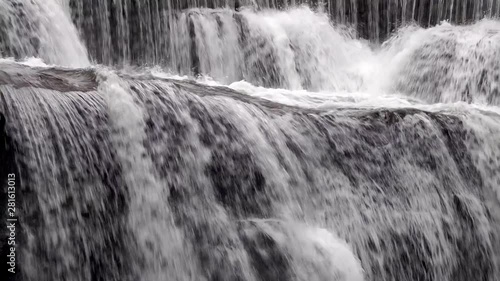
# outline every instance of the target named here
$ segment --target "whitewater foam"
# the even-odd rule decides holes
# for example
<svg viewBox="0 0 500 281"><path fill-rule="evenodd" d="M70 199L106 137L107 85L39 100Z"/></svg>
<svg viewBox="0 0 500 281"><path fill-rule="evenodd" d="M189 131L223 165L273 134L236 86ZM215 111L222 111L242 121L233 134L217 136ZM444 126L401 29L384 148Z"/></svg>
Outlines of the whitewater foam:
<svg viewBox="0 0 500 281"><path fill-rule="evenodd" d="M364 273L359 260L355 255L351 247L331 231L323 228L314 227L303 224L276 220L258 220L254 219L247 222L264 233L272 238L283 251L287 253L291 263L294 264L294 279L316 281L324 280L345 281L364 281ZM251 232L251 228L247 231Z"/></svg>
<svg viewBox="0 0 500 281"><path fill-rule="evenodd" d="M19 59L23 59L27 57L38 57L50 64L72 67L86 67L90 65L86 49L79 38L77 30L71 21L70 15L62 5L55 0L47 0L23 1L19 3L4 0L0 2L0 20L7 29L2 31L7 35L3 39L5 45L0 49L1 55L5 57L14 56Z"/></svg>

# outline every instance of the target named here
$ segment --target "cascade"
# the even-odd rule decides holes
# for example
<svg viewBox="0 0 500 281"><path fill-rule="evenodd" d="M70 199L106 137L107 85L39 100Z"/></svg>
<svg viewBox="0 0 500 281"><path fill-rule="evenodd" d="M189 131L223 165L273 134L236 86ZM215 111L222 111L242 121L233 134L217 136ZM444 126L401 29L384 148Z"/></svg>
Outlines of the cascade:
<svg viewBox="0 0 500 281"><path fill-rule="evenodd" d="M379 0L375 1L225 0L0 0L0 221L15 224L15 230L2 228L0 240L0 274L9 280L148 281L173 280L240 281L388 281L497 281L500 273L500 24L496 19L500 6L496 0ZM7 210L8 202L15 202L15 212Z"/></svg>

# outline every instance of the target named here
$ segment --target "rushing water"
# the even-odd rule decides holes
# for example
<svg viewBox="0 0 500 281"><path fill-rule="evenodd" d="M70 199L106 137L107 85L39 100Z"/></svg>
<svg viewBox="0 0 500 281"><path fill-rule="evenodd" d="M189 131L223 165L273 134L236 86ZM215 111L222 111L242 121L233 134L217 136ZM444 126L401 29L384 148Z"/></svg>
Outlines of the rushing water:
<svg viewBox="0 0 500 281"><path fill-rule="evenodd" d="M80 67L90 66L85 46L80 41L76 32L76 29L60 4L54 0L45 0L23 1L14 0L10 1L0 1L0 54L5 57L15 56L20 58L34 56L41 57L47 62L63 66Z"/></svg>
<svg viewBox="0 0 500 281"><path fill-rule="evenodd" d="M111 56L128 59L135 58L131 62L137 62L137 57L152 63L159 62L150 60L164 58L170 54L168 49L170 40L176 41L174 34L180 31L176 29L179 20L184 21L191 21L189 17L178 15L191 8L226 8L231 10L292 8L302 4L308 4L312 9L325 12L337 23L351 27L363 37L375 42L380 42L389 37L399 27L411 23L416 23L423 26L432 26L444 21L461 24L474 22L486 18L498 18L500 14L500 1L496 0L112 0L67 0L73 8L72 13L77 26L82 32L83 37L86 41L91 53L100 61L109 63ZM157 51L152 58L153 52L144 58L141 42L147 42L148 49Z"/></svg>
<svg viewBox="0 0 500 281"><path fill-rule="evenodd" d="M498 13L498 1L370 1L312 1L309 7L295 6L303 1L284 1L71 0L0 0L0 123L0 202L7 202L7 174L17 175L16 274L8 273L9 232L2 232L1 271L10 280L109 280L124 281L191 280L402 281L497 281L500 273L500 22L493 19ZM378 21L387 11L394 34L382 44L376 44L385 25ZM363 22L367 12L373 20L364 40L360 38ZM448 18L453 23L471 22L467 26L437 22ZM417 24L398 26L418 17ZM2 210L2 223L8 215Z"/></svg>

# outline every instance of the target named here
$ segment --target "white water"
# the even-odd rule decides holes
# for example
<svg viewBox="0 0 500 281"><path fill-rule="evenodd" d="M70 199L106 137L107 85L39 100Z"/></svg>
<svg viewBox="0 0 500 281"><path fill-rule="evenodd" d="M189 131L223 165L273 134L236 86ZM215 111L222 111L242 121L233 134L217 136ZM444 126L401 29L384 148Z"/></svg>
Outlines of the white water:
<svg viewBox="0 0 500 281"><path fill-rule="evenodd" d="M21 58L37 56L50 64L69 67L85 67L90 66L86 48L81 41L79 37L76 29L70 18L67 6L63 6L56 0L11 1L0 0L0 21L9 27L4 30L6 33L6 38L1 38L8 42L16 56Z"/></svg>
<svg viewBox="0 0 500 281"><path fill-rule="evenodd" d="M479 136L480 143L469 142L474 160L480 167L487 185L500 201L499 179L500 156L498 119L486 117L483 113L500 115L498 95L489 96L498 86L498 32L500 25L497 21L485 21L464 27L456 27L445 23L429 30L412 27L402 28L394 39L379 47L370 48L366 42L354 39L342 29L332 26L325 14L317 14L306 8L296 8L284 12L272 11L257 12L245 10L240 14L249 25L247 46L239 45L238 28L232 10L193 10L179 17L172 33L171 63L180 69L178 74L173 66L171 75L156 70L151 71L154 76L187 79L185 75L190 67L190 47L186 17L193 18L201 84L224 85L241 93L289 105L326 110L341 108L415 108L459 116ZM183 160L189 168L168 179L185 183L189 206L181 209L195 225L208 225L209 245L223 252L232 263L222 270L230 277L230 268L239 268L247 280L253 280L247 257L233 232L231 218L221 206L207 203L216 201L203 172L209 157L198 142L198 125L181 102L172 104L153 95L135 96L129 93L128 84L107 70L101 72L99 94L103 96L113 131L112 142L116 145L120 166L124 171L126 184L133 187L128 224L136 237L139 249L147 262L142 280L161 280L170 273L173 280L192 280L200 275L198 265L192 258L194 249L186 245L185 236L193 235L177 228L172 217L172 211L166 200L170 195L159 178L149 155L145 157L146 101L160 108L159 112L175 112L188 128L189 140L195 143L185 148ZM323 280L327 276L339 281L362 281L364 274L359 258L347 243L335 235L330 222L328 229L302 225L295 222L301 206L292 202L285 179L293 177L280 167L279 162L259 125L265 124L267 133L275 136L281 147L285 147L285 141L279 138L279 128L288 123L273 123L259 109L223 98L212 98L203 103L212 112L229 112L230 119L247 140L246 147L253 155L279 197L273 206L290 221L277 226L268 221L253 221L259 229L274 239L282 250L289 254L296 280ZM35 2L24 8L40 19L40 49L33 54L50 64L63 66L84 67L89 65L86 52L63 9L50 0L46 5ZM421 227L432 247L433 258L443 269L446 261L453 260L453 251L440 231L438 237L431 235L440 222L434 221L430 213L411 214L404 220L392 216L391 226L396 227L411 222ZM332 202L347 201L349 206L338 213L347 212L356 205L349 181L344 178L333 179L317 176L327 186L334 183L343 188L340 193L330 194ZM421 174L407 175L406 182L417 182L416 187L424 189L439 180L425 178L428 172L422 170ZM340 220L339 234L348 238L350 224L364 224L359 216L348 220ZM281 88L268 88L260 75L271 72ZM157 153L169 150L168 130L155 148ZM377 213L371 218L369 235L378 237L377 228ZM37 67L44 66L38 59L27 59L24 64ZM412 123L429 122L425 117L411 116ZM78 266L75 258L65 264L69 271ZM15 25L10 40L21 40ZM323 227L320 217L311 216L310 221ZM134 84L143 94L154 89ZM217 271L217 262L207 262L210 270ZM222 36L217 33L218 20L223 23ZM462 94L468 86L470 97L464 100ZM424 205L425 198L418 198L416 206ZM65 232L54 236L66 241ZM307 191L295 190L296 194L307 196ZM480 211L479 203L473 200L471 205ZM166 127L170 124L160 122L155 126ZM166 82L159 90L170 89ZM45 106L52 107L52 100L47 100ZM380 213L390 214L392 210L388 208ZM482 67L489 71L483 78ZM167 91L165 95L174 96L174 92ZM193 180L190 171L197 171ZM472 86L482 84L481 90ZM319 161L321 155L313 155Z"/></svg>
<svg viewBox="0 0 500 281"><path fill-rule="evenodd" d="M187 276L199 274L194 266L192 249L187 248L183 233L176 226L170 209L165 202L169 196L167 191L162 187L166 184L157 177L150 159L143 156L146 152L143 144L146 136L144 131L145 127L143 105L138 105L139 101L127 92L119 77L107 70L99 70L100 85L98 91L103 93L108 107L114 133L112 140L117 147L119 160L127 176L125 180L127 184L134 187L132 196L131 211L133 215L129 217L129 223L137 238L137 248L133 251L143 251L145 259L156 262L147 264L143 274L143 280L160 280L167 275L174 280L190 280ZM172 255L178 258L170 259Z"/></svg>
<svg viewBox="0 0 500 281"><path fill-rule="evenodd" d="M196 9L180 14L172 20L169 44L170 60L165 71L171 74L189 75L193 60L191 47L195 46L198 72L203 77L209 77L217 84L226 85L254 96L266 97L275 100L299 106L302 101L306 107L323 99L324 103L349 102L383 104L408 104L419 100L424 103L465 101L480 104L500 104L500 85L498 81L500 71L496 64L500 50L499 41L500 21L484 20L469 26L458 27L445 23L431 29L424 29L413 26L401 28L394 37L379 47L370 47L365 41L355 39L342 27L333 27L326 14L317 13L304 6L284 11L266 10L259 12L247 9L238 14L226 9L214 10ZM90 65L86 52L73 25L69 22L66 1L51 0L42 5L36 1L23 4L23 9L29 12L31 17L42 23L39 28L40 46L37 51L26 41L29 28L14 25L9 31L9 40L20 43L27 56L37 56L49 64L78 67L85 67ZM0 0L1 15L16 18L12 5ZM192 21L194 30L194 46L190 43L188 18ZM240 32L245 34L246 41L241 45Z"/></svg>
<svg viewBox="0 0 500 281"><path fill-rule="evenodd" d="M192 9L177 16L171 23L172 28L168 37L173 39L169 42L170 60L167 64L171 71L189 75L194 67L200 74L208 76L221 83L230 83L243 79L256 84L270 86L278 85L290 89L333 90L356 89L359 85L356 74L351 72L351 65L364 57L364 53L370 50L363 43L350 39L344 31L335 29L331 24L326 14L318 14L305 7L292 9L286 12L268 10L257 13L251 10L244 10L240 13L225 9L214 10L200 9ZM191 42L188 18L192 23L195 36ZM197 64L193 65L193 60L198 60Z"/></svg>
<svg viewBox="0 0 500 281"><path fill-rule="evenodd" d="M454 26L447 23L428 29L411 26L403 27L391 39L380 46L370 46L363 40L354 39L343 28L332 26L325 14L319 14L303 7L282 11L267 11L257 12L245 10L239 14L247 25L235 21L234 13L228 10L194 10L179 17L177 29L172 31L173 41L172 56L182 75L188 74L192 61L186 17L192 18L195 28L196 53L199 64L200 82L215 85L225 85L251 95L297 106L313 106L322 103L354 102L358 105L406 105L414 103L452 103L462 101L475 104L490 105L500 105L499 70L497 63L500 50L498 45L499 39L500 21L484 20L468 26ZM238 34L240 28L246 31L246 44L242 47ZM168 67L165 72L176 75L176 71ZM156 76L166 75L155 69ZM222 29L217 32L218 23Z"/></svg>
<svg viewBox="0 0 500 281"><path fill-rule="evenodd" d="M244 80L230 83L222 77L226 63L219 61L210 65L223 68L214 71L203 67L205 73L220 73L215 78L204 76L196 78L197 82L213 86L227 86L244 94L292 106L329 110L341 108L413 108L435 112L446 112L474 118L475 124L465 120L483 136L483 141L488 141L482 147L489 147L493 150L479 152L477 162L499 161L495 153L499 127L494 121L480 116L485 112L498 116L500 112L500 69L499 65L500 51L500 21L483 20L468 26L455 26L445 22L435 27L426 29L412 25L402 28L389 40L379 47L371 48L363 41L354 40L348 35L330 25L324 15L315 13L306 8L296 8L286 12L268 11L257 13L247 10L242 13L257 27L258 34L267 34L269 42L274 42L273 46L281 56L276 62L283 72L288 87L278 88L268 88L254 85ZM302 78L293 68L291 60L297 60L297 52L305 59L296 67L319 74L311 84L316 91L302 89ZM204 58L217 59L237 56L243 51L224 52L219 48L237 45L219 43L213 50L220 51L220 56L207 51ZM499 173L491 173L489 185L500 200ZM151 72L154 76L178 79L190 79L165 73L157 69ZM283 41L303 44L290 51L290 45ZM242 59L236 59L234 65L229 64L230 73L234 73L235 64ZM203 45L218 41L214 38L203 40ZM264 55L257 46L255 50L256 58ZM469 97L464 98L464 92L469 93Z"/></svg>
<svg viewBox="0 0 500 281"><path fill-rule="evenodd" d="M333 27L326 14L314 12L305 6L284 11L266 10L258 12L245 8L239 15L246 20L247 35L251 38L243 49L238 42L238 29L243 27L236 21L233 11L223 9L217 10L195 9L179 15L174 22L175 28L171 31L172 63L182 69L189 68L190 54L187 17L192 19L196 33L195 39L201 76L196 81L212 86L225 85L244 94L294 106L321 109L332 109L340 107L373 108L405 108L410 107L433 111L473 111L482 110L499 113L500 87L498 59L500 55L500 21L484 20L468 26L454 26L444 22L438 26L426 29L414 26L403 27L389 40L378 47L370 47L365 41L355 39L342 27ZM85 67L90 65L86 50L69 18L68 2L64 0L49 0L44 2L34 1L23 2L21 9L35 22L20 26L18 10L9 2L0 0L0 15L9 19L12 24L8 34L9 40L26 52L27 56L21 63L37 67L49 65ZM252 84L263 66L270 67L270 71L277 72L282 88L269 88ZM177 76L174 71L157 67L151 72L154 76L182 79L191 79L186 76ZM30 30L36 33L39 39L39 51L31 50L29 44L23 45ZM263 59L270 65L258 64L256 72L249 66ZM31 52L38 57L28 57ZM219 23L223 29L217 31Z"/></svg>

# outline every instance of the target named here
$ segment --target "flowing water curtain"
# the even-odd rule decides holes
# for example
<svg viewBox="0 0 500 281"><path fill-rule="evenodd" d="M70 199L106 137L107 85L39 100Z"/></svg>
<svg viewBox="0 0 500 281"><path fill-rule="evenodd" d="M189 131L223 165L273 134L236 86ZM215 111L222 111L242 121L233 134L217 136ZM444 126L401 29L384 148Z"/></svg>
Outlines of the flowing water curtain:
<svg viewBox="0 0 500 281"><path fill-rule="evenodd" d="M408 94L429 102L452 102L460 100L471 103L500 105L500 86L497 81L500 76L500 69L497 59L500 55L500 22L492 20L484 20L469 26L462 26L452 27L446 24L427 29L413 28L401 30L395 38L384 45L382 52L390 53L392 57L398 57L397 62L392 63L386 74L395 84L396 91Z"/></svg>
<svg viewBox="0 0 500 281"><path fill-rule="evenodd" d="M369 280L480 280L497 281L499 256L498 191L499 168L498 156L499 116L469 107L445 109L440 113L404 108L386 110L378 108L331 111L315 111L271 103L236 93L225 87L209 87L184 81L118 77L106 71L37 69L1 64L5 73L0 88L0 109L7 119L6 133L16 145L15 159L8 159L19 167L23 196L19 198L23 220L22 242L19 247L25 280L92 280L98 277L108 280L163 280L166 274L174 280L235 280L264 281L277 279L354 281Z"/></svg>
<svg viewBox="0 0 500 281"><path fill-rule="evenodd" d="M267 10L260 12L245 10L238 12L228 9L192 9L177 11L158 6L160 2L145 1L130 7L130 2L119 1L105 9L97 9L97 12L110 10L109 22L100 22L106 15L92 13L93 9L88 10L82 5L76 7L77 15L74 20L81 28L94 30L87 39L91 51L96 60L109 64L133 64L160 65L172 72L184 75L207 75L223 83L230 83L244 79L257 85L295 89L305 88L312 89L345 89L340 80L351 83L349 79L341 79L345 74L347 51L359 49L346 38L329 23L328 17L323 14L316 14L307 8L294 8L282 13L276 10ZM295 21L296 17L304 18L301 24Z"/></svg>
<svg viewBox="0 0 500 281"><path fill-rule="evenodd" d="M417 23L423 26L432 26L444 20L461 24L476 21L485 17L498 17L500 13L500 0L494 0L186 0L69 0L73 18L92 55L97 61L107 64L157 64L175 60L171 49L172 31L178 26L179 12L194 8L223 8L234 9L243 6L251 6L261 9L285 9L306 3L316 10L326 12L335 23L350 26L357 30L360 36L375 42L381 42L402 25Z"/></svg>
<svg viewBox="0 0 500 281"><path fill-rule="evenodd" d="M90 64L85 46L78 37L78 33L71 21L67 7L60 2L55 0L36 0L32 1L22 0L0 0L0 54L4 57L12 57L19 59L30 57L39 57L49 64L53 64L76 67L84 67Z"/></svg>

